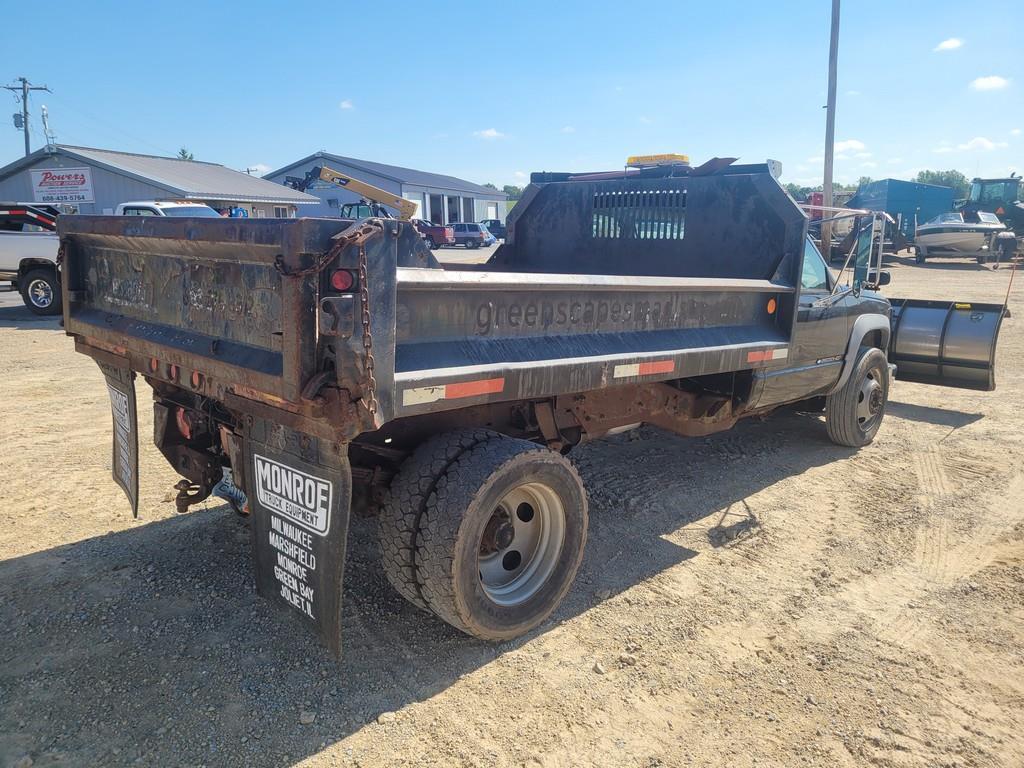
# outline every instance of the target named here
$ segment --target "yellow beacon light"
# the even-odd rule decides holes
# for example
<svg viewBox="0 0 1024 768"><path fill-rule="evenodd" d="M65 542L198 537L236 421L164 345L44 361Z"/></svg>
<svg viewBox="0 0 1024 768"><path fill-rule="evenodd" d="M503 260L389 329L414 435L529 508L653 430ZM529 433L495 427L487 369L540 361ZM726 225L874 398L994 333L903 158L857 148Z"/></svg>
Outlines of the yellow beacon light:
<svg viewBox="0 0 1024 768"><path fill-rule="evenodd" d="M661 154L630 156L627 160L626 166L635 168L668 165L689 165L690 161L688 155L669 153L667 154Z"/></svg>

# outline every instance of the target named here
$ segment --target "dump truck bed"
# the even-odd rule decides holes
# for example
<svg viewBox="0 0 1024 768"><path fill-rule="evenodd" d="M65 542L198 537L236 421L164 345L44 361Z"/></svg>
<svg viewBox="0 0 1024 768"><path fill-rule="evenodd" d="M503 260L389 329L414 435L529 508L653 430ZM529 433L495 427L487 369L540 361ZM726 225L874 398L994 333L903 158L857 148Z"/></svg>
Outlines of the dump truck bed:
<svg viewBox="0 0 1024 768"><path fill-rule="evenodd" d="M477 403L534 398L597 389L641 379L665 380L783 365L793 328L795 280L802 245L804 217L767 174L740 173L688 180L686 195L680 179L629 180L612 187L609 182L551 185L551 192L567 199L546 200L543 186L511 224L509 240L485 269L441 269L407 222L377 221L370 225L323 219L243 221L74 216L61 218L67 303L66 331L83 342L128 358L133 369L159 381L188 382L198 373L200 390L248 393L299 404L327 386L345 391L352 401L375 401L374 427L396 418ZM753 183L767 188L757 191L757 230L742 225ZM356 284L346 292L332 289L329 274L348 269ZM559 271L560 266L578 267L588 259L611 274ZM545 228L565 239L534 248ZM689 204L703 196L713 200L685 220ZM360 225L373 229L360 246L351 238ZM724 238L726 251L709 247L715 237ZM367 426L347 430L350 438Z"/></svg>

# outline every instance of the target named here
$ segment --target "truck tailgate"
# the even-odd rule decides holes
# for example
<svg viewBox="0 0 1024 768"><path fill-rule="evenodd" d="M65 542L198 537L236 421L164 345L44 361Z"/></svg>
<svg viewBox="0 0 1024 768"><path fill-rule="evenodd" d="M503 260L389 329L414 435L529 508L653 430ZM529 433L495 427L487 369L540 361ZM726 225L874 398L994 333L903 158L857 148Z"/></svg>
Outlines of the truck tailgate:
<svg viewBox="0 0 1024 768"><path fill-rule="evenodd" d="M59 219L64 253L63 276L66 296L65 325L67 332L109 346L143 366L185 366L289 400L297 399L302 383L311 372L315 359L315 281L288 278L282 274L307 267L330 246L330 237L348 224L316 220L253 220L70 216Z"/></svg>

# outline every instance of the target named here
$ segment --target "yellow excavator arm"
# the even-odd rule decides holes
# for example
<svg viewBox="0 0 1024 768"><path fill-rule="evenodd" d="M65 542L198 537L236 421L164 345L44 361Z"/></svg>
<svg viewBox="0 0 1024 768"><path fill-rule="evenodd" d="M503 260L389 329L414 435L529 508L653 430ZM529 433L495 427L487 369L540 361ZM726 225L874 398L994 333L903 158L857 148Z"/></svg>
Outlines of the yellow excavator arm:
<svg viewBox="0 0 1024 768"><path fill-rule="evenodd" d="M398 210L400 220L409 220L415 215L417 207L414 202L392 194L387 191L364 182L325 166L314 169L307 177L306 183L317 180L336 184L357 194L369 202L387 206Z"/></svg>

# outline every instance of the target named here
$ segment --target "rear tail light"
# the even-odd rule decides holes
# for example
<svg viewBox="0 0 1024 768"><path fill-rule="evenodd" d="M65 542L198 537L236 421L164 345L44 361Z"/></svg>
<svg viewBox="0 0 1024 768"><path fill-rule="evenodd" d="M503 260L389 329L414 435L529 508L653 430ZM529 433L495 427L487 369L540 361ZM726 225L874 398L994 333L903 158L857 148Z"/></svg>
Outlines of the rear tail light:
<svg viewBox="0 0 1024 768"><path fill-rule="evenodd" d="M355 282L355 278L352 272L348 270L336 270L330 276L330 285L333 290L340 292L346 292L351 290Z"/></svg>

